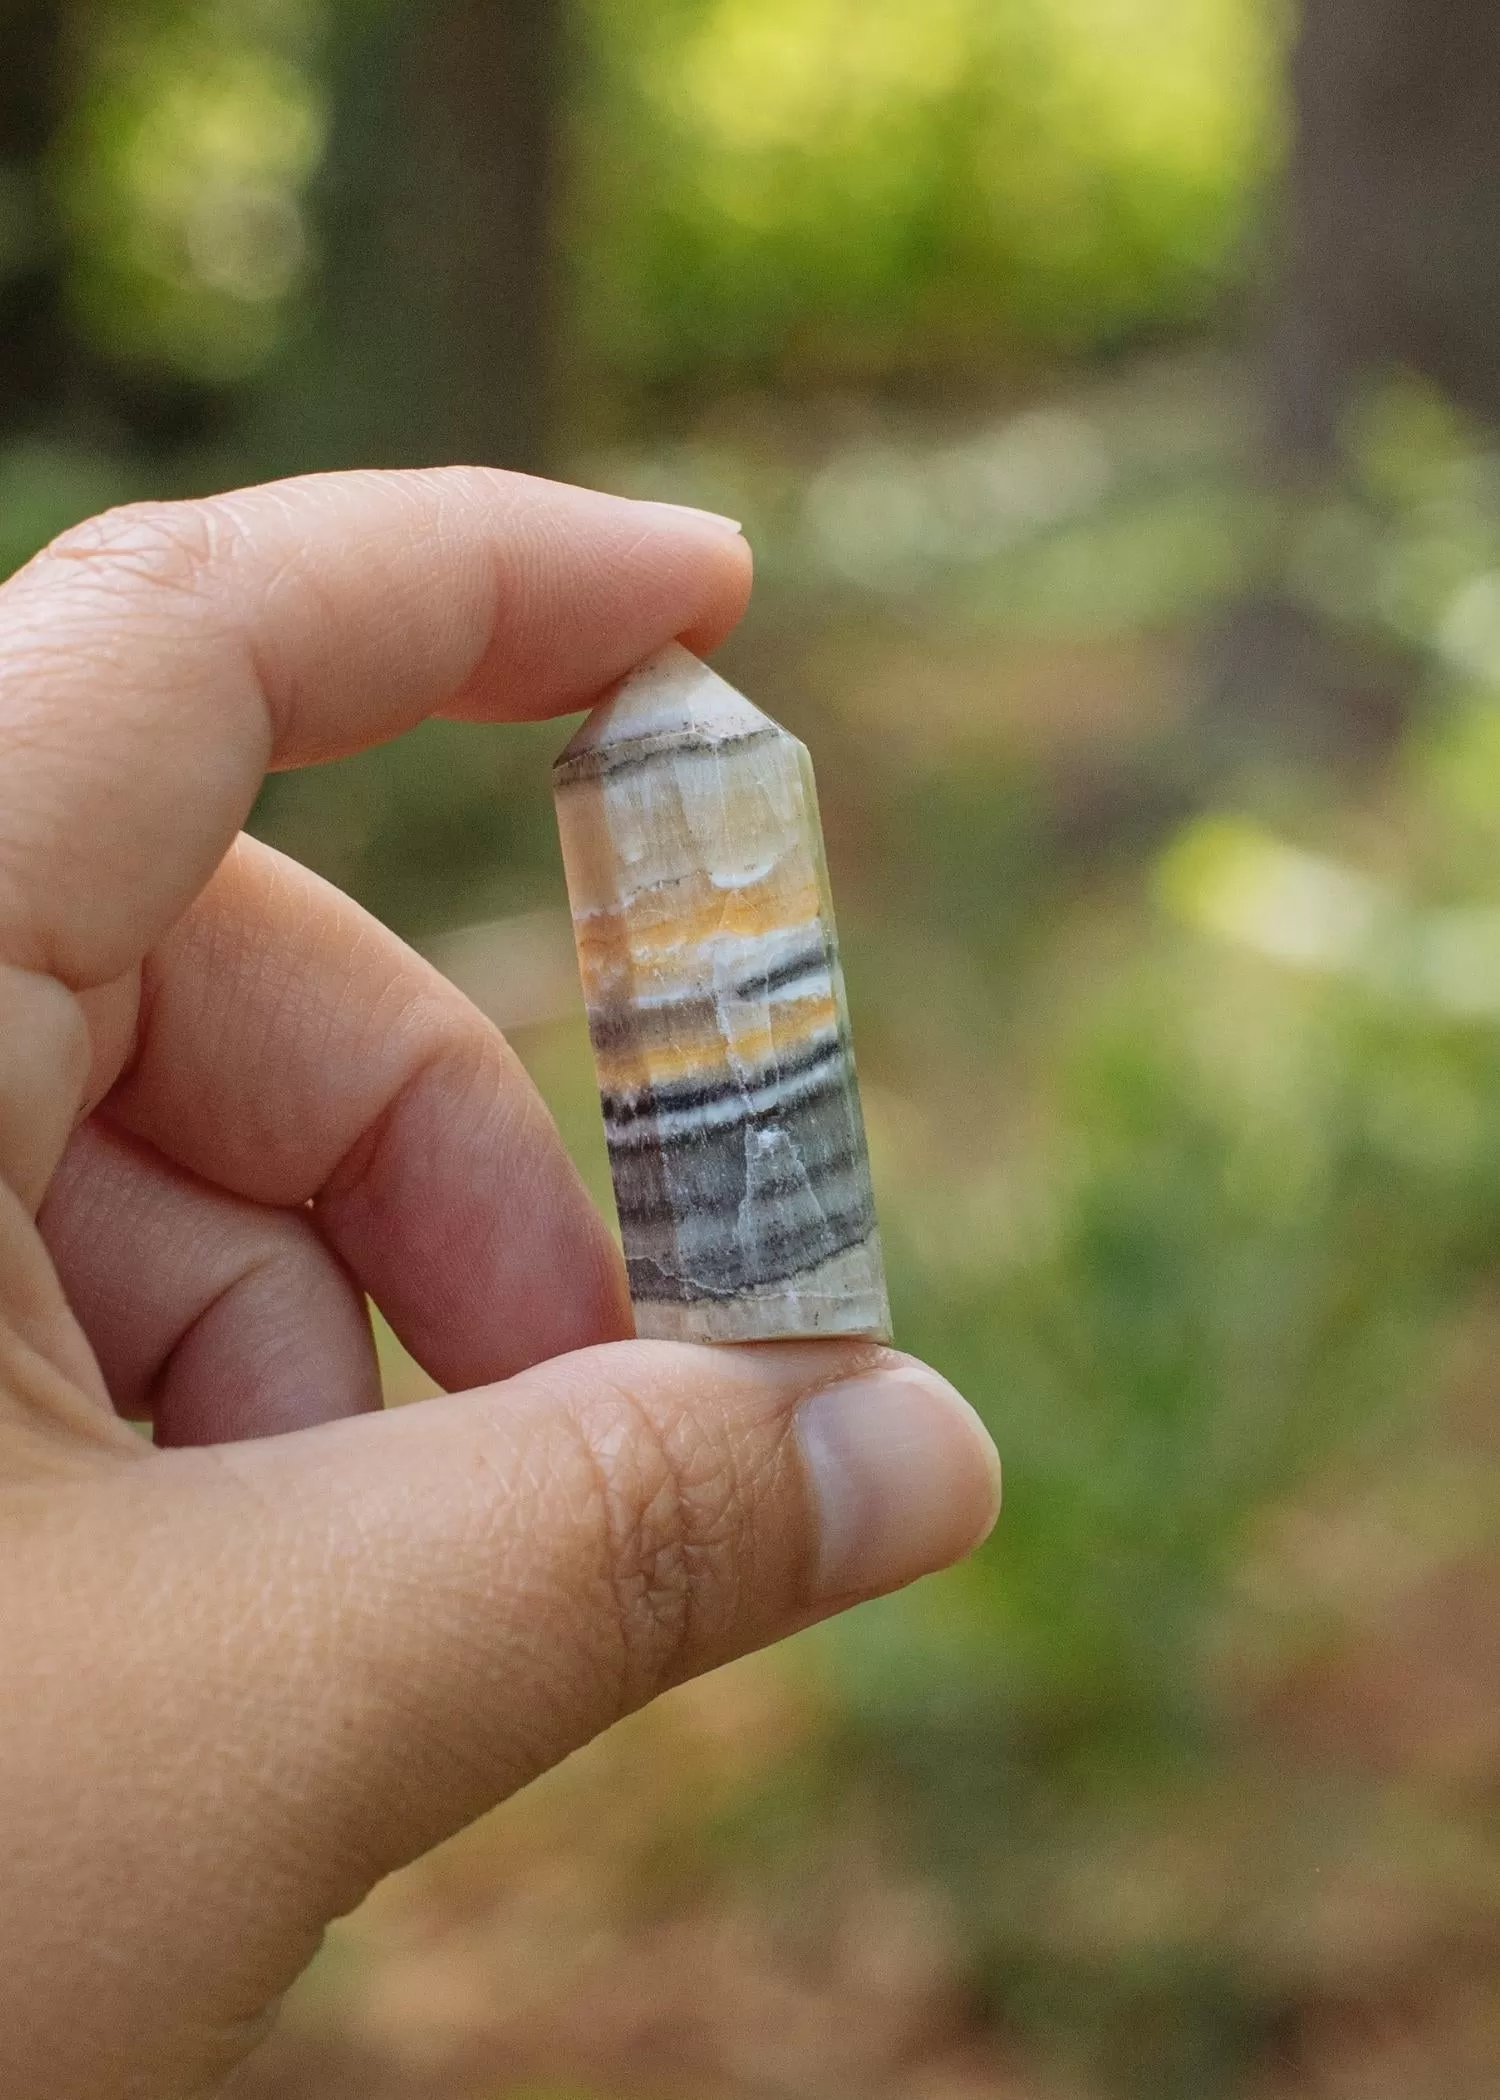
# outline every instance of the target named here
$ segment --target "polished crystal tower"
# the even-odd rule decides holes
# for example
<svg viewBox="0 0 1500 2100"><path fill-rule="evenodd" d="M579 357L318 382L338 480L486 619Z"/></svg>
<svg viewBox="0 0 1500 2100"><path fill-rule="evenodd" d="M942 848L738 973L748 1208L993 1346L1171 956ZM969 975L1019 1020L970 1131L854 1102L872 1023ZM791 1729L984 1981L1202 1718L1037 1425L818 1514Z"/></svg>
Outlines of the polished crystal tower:
<svg viewBox="0 0 1500 2100"><path fill-rule="evenodd" d="M553 767L559 826L631 1292L642 1337L737 1343L829 1334L889 1337L889 1313L812 770L804 747L682 647L672 645L640 666L589 717Z"/></svg>

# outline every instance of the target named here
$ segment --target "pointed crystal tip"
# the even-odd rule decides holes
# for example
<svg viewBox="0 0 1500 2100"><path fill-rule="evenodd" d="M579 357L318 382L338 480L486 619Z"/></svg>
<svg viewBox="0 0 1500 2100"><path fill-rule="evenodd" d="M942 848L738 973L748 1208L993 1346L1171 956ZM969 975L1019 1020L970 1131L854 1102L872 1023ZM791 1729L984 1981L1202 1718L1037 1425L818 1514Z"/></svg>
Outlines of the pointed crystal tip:
<svg viewBox="0 0 1500 2100"><path fill-rule="evenodd" d="M773 725L770 719L683 646L673 642L638 666L589 715L554 763L561 769L588 755L627 745L688 736L714 741L735 739Z"/></svg>

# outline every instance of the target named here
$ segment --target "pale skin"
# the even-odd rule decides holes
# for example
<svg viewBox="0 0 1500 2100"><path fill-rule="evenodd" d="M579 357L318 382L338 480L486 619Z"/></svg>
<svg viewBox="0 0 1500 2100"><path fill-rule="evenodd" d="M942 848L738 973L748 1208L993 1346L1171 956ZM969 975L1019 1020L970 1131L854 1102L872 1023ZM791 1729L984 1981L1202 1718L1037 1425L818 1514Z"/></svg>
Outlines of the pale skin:
<svg viewBox="0 0 1500 2100"><path fill-rule="evenodd" d="M673 636L705 652L737 621L750 587L745 543L720 521L485 470L308 479L189 505L133 507L68 533L0 592L0 2091L40 2100L179 2100L220 2091L333 1920L374 1885L657 1691L958 1558L986 1533L999 1505L994 1448L952 1389L908 1358L858 1342L721 1350L634 1342L619 1258L516 1057L481 1015L357 905L240 832L264 772L348 753L439 714L497 723L575 710ZM365 1300L373 1300L448 1397L383 1415Z"/></svg>

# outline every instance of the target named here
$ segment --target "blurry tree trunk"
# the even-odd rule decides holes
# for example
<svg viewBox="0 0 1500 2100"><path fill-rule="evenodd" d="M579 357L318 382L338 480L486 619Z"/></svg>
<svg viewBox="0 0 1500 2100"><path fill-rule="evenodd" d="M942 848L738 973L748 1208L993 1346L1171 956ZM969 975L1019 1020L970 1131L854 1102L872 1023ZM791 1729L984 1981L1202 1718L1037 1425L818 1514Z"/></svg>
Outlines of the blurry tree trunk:
<svg viewBox="0 0 1500 2100"><path fill-rule="evenodd" d="M61 0L6 0L0 10L0 194L0 434L28 426L56 407L65 389L70 362L63 308L63 242L48 187L46 161L65 113L69 46L68 10Z"/></svg>
<svg viewBox="0 0 1500 2100"><path fill-rule="evenodd" d="M1399 363L1423 374L1476 413L1493 419L1500 414L1500 11L1497 0L1303 0L1301 30L1290 65L1295 131L1286 188L1283 269L1272 349L1272 411L1275 442L1289 464L1316 467L1337 461L1339 417L1353 386L1370 368Z"/></svg>
<svg viewBox="0 0 1500 2100"><path fill-rule="evenodd" d="M1500 0L1302 0L1300 30L1289 65L1293 129L1265 363L1270 479L1290 505L1335 481L1346 467L1342 446L1347 409L1366 378L1399 366L1423 375L1479 416L1500 418ZM1308 757L1340 763L1386 750L1410 710L1416 667L1391 649L1337 632L1273 584L1238 608L1213 649L1208 741L1225 757Z"/></svg>
<svg viewBox="0 0 1500 2100"><path fill-rule="evenodd" d="M558 156L560 7L557 0L425 0L409 89L413 119L406 151L419 211L405 224L407 281L426 306L433 324L425 437L432 457L519 466L538 466L547 452L554 345L554 212Z"/></svg>
<svg viewBox="0 0 1500 2100"><path fill-rule="evenodd" d="M535 468L547 457L555 347L555 206L558 181L563 12L561 0L386 0L386 5L344 10L332 62L333 138L318 205L323 266L321 342L304 357L291 422L275 438L285 465L411 464L463 461Z"/></svg>

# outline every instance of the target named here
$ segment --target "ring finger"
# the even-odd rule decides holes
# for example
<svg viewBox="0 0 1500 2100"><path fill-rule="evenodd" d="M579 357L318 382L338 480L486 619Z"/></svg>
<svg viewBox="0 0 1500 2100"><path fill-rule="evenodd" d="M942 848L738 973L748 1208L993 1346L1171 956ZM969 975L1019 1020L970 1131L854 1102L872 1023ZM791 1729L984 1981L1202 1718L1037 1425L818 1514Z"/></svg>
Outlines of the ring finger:
<svg viewBox="0 0 1500 2100"><path fill-rule="evenodd" d="M39 1225L118 1411L132 1419L151 1419L158 1444L202 1444L272 1434L375 1409L381 1405L379 1377L363 1295L303 1213L269 1208L212 1188L120 1133L93 1120L74 1134L42 1207Z"/></svg>

